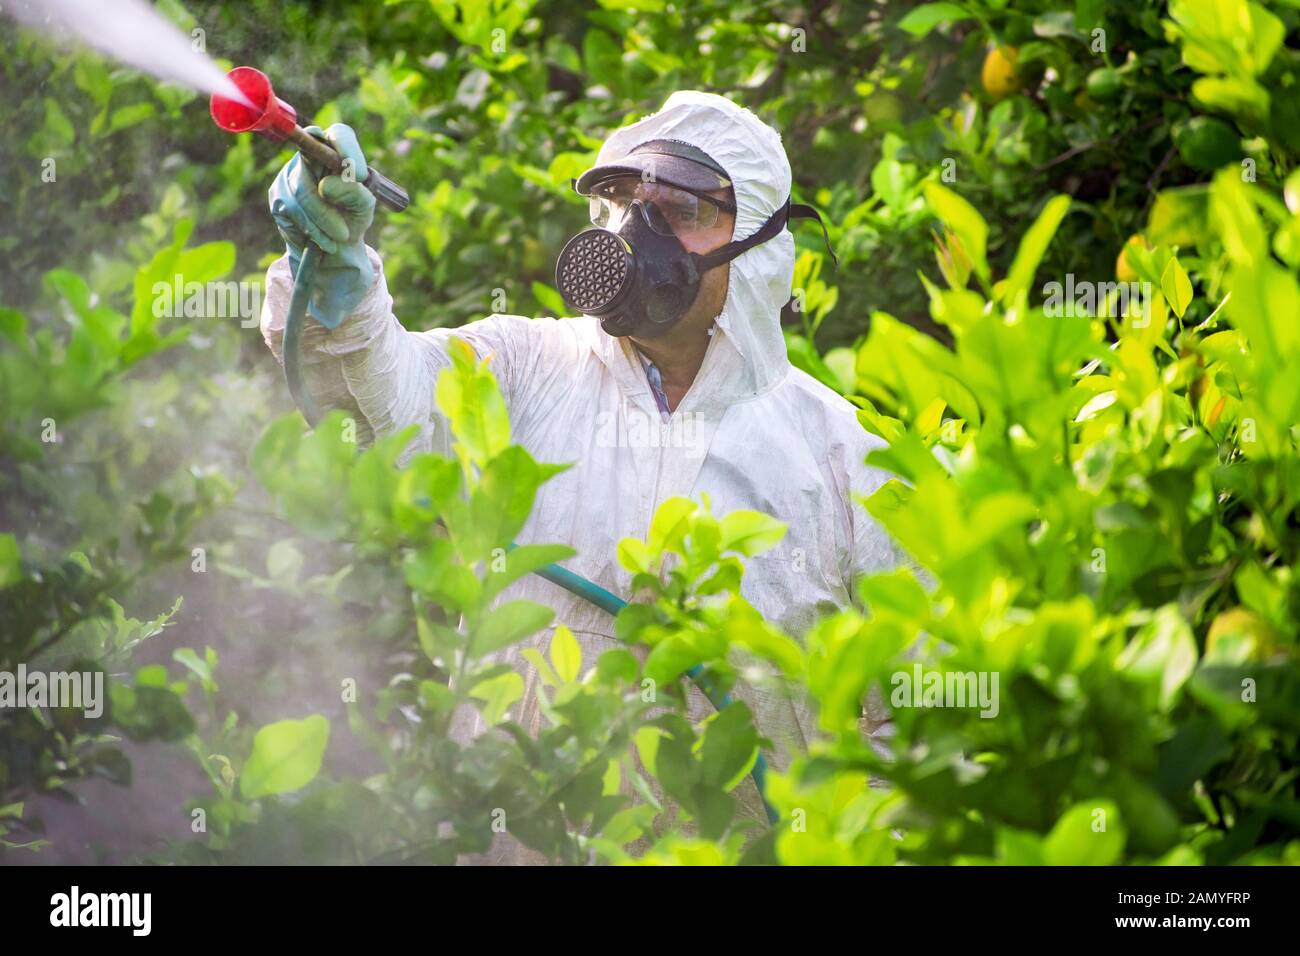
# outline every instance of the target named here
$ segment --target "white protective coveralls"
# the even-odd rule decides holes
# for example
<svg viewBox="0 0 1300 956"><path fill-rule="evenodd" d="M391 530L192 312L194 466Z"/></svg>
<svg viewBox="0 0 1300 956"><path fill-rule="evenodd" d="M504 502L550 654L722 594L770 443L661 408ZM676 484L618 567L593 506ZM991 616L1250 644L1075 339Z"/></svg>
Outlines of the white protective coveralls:
<svg viewBox="0 0 1300 956"><path fill-rule="evenodd" d="M891 539L852 497L873 493L888 476L864 464L865 455L883 442L863 430L849 401L789 363L778 316L791 294L795 246L788 229L732 260L726 299L697 378L665 427L643 369L630 342L607 335L593 316L557 320L497 314L461 327L411 333L395 319L379 256L369 249L378 279L353 314L333 331L308 321L302 341L306 384L322 408L341 407L354 414L363 440L417 423L423 428L413 450L450 454L451 435L435 404L435 378L450 363L445 348L453 335L466 340L480 357L489 356L509 410L513 439L540 461L574 463L542 487L518 543L566 543L578 551L564 566L618 595L629 596L630 575L615 560L616 544L625 536L644 539L657 506L671 496L710 497L715 515L754 508L789 524L785 537L771 552L747 562L742 594L769 620L798 636L824 612L851 606L853 579L897 563ZM753 234L788 199L791 183L790 165L778 134L749 111L716 94L675 92L660 111L612 134L599 153L598 164L615 162L645 140L682 140L703 150L726 170L733 183L737 208L733 239ZM604 651L617 645L611 616L557 586L530 575L507 590L501 600L526 598L551 607L582 644L584 671ZM754 712L758 728L779 748L768 759L781 768L791 747L802 751L815 732L815 717L806 705L772 687L737 687ZM280 258L268 272L261 331L279 361L292 284L287 258ZM538 731L537 673L519 653L527 646L548 647L549 631L500 654L526 679L525 697L510 710L534 734ZM537 859L518 846L493 852L496 863ZM740 795L747 814L763 817L755 787ZM696 717L712 712L704 696L693 690ZM481 731L474 713L466 733Z"/></svg>

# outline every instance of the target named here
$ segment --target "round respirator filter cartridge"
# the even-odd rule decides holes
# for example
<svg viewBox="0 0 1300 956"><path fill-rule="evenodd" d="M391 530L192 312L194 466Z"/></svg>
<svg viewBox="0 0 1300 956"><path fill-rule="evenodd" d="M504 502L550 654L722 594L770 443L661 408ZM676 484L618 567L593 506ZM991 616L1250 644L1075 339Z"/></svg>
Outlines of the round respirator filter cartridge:
<svg viewBox="0 0 1300 956"><path fill-rule="evenodd" d="M574 237L566 244L557 261L556 272L557 289L568 304L584 314L597 315L610 311L630 282L634 266L631 249L621 237L605 229L596 228L585 231Z"/></svg>

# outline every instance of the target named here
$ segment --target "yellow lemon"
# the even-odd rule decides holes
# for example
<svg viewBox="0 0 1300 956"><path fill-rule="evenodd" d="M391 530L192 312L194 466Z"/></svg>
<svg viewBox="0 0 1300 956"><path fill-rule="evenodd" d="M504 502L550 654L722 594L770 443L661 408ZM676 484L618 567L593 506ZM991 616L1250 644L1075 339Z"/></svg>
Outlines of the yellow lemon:
<svg viewBox="0 0 1300 956"><path fill-rule="evenodd" d="M1135 243L1140 243L1145 248L1150 248L1139 234L1133 234L1126 241L1117 258L1115 266L1115 276L1121 283L1137 282L1139 277L1128 260L1126 253L1129 246Z"/></svg>
<svg viewBox="0 0 1300 956"><path fill-rule="evenodd" d="M984 90L995 100L1000 100L1020 90L1020 82L1016 72L1018 57L1018 49L1013 47L990 48L983 63L981 78Z"/></svg>

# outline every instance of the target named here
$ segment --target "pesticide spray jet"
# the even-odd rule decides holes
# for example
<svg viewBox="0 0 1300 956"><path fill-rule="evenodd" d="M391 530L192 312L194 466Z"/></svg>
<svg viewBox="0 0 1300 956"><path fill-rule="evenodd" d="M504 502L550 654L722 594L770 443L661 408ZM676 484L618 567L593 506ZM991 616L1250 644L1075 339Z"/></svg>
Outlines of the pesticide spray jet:
<svg viewBox="0 0 1300 956"><path fill-rule="evenodd" d="M0 0L0 12L37 31L61 42L78 41L161 79L178 83L203 93L216 94L247 103L242 93L213 61L193 47L192 40L143 0Z"/></svg>

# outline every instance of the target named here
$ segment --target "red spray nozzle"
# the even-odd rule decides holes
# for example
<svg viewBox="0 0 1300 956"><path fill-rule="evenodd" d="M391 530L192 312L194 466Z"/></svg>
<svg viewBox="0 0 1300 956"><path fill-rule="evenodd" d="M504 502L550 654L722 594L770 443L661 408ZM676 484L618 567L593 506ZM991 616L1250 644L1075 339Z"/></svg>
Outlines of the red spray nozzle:
<svg viewBox="0 0 1300 956"><path fill-rule="evenodd" d="M296 112L292 106L275 96L270 80L264 73L252 67L242 66L229 71L228 76L249 101L244 103L216 94L211 97L210 104L211 115L218 126L230 132L259 132L277 141L289 140L297 124Z"/></svg>
<svg viewBox="0 0 1300 956"><path fill-rule="evenodd" d="M275 96L270 80L264 73L252 67L242 66L229 71L228 76L248 101L242 102L214 93L210 101L210 113L219 127L233 133L258 132L278 142L289 141L312 163L336 175L344 172L343 158L326 143L310 135L298 125L296 111L292 106ZM368 166L368 173L363 182L379 202L399 213L409 205L409 197L402 187L388 179L372 166Z"/></svg>

